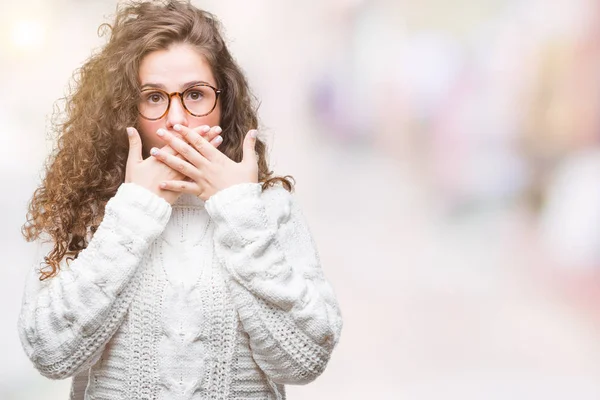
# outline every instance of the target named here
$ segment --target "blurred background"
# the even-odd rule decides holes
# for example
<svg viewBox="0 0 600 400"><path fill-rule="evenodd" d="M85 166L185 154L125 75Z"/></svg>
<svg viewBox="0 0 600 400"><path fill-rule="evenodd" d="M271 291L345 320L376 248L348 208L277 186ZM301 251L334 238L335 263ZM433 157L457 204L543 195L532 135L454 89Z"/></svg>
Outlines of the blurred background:
<svg viewBox="0 0 600 400"><path fill-rule="evenodd" d="M324 375L306 387L287 387L289 399L600 399L600 69L600 3L592 0L420 0L328 0L308 2L217 0L192 2L215 13L224 23L230 48L246 72L256 94L261 100L262 136L269 142L273 170L296 177L298 195L319 248L325 273L337 292L345 322L342 338ZM73 71L105 41L97 35L97 26L112 19L117 2L113 0L2 0L0 9L0 97L2 248L5 276L0 282L1 321L0 399L67 399L69 381L50 381L38 375L21 350L16 327L25 273L31 267L33 246L20 237L27 204L40 179L45 158L53 147L48 125L55 100L64 95Z"/></svg>

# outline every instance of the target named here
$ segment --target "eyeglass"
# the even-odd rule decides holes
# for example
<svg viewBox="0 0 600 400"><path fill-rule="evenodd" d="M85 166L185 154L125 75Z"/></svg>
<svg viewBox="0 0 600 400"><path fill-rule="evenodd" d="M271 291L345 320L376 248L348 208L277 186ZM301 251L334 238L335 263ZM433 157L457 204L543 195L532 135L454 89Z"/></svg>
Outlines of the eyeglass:
<svg viewBox="0 0 600 400"><path fill-rule="evenodd" d="M158 120L164 117L170 109L171 100L174 95L179 97L184 108L191 116L201 117L209 114L216 108L218 97L222 91L208 84L201 83L190 87L182 92L175 92L169 93L163 90L156 88L148 88L141 91L138 107L138 111L143 118L150 120Z"/></svg>

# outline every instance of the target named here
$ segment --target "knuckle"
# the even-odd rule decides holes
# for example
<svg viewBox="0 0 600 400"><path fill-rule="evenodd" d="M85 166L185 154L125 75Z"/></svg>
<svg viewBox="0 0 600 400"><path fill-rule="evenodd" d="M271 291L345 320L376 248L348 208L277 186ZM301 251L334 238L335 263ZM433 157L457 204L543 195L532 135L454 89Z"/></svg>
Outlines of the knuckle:
<svg viewBox="0 0 600 400"><path fill-rule="evenodd" d="M201 138L198 138L194 140L193 145L195 147L198 149L201 149L203 145L203 142Z"/></svg>

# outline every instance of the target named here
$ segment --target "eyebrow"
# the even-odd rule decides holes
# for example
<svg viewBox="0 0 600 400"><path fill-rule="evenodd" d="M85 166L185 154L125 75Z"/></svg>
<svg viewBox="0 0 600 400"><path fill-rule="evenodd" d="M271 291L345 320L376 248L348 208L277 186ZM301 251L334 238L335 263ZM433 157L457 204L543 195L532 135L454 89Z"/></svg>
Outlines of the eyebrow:
<svg viewBox="0 0 600 400"><path fill-rule="evenodd" d="M146 83L141 86L141 91L145 88L158 88L166 91L166 87L162 84L158 83ZM213 86L215 86L205 81L197 80L199 81L191 81L186 83L181 86L184 90L192 86L199 84L205 84Z"/></svg>

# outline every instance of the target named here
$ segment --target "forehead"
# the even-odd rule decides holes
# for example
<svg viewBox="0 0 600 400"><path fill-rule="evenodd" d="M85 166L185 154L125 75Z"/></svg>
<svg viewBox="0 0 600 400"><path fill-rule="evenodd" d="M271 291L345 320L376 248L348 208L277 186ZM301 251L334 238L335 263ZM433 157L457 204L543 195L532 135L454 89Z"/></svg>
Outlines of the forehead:
<svg viewBox="0 0 600 400"><path fill-rule="evenodd" d="M145 56L140 63L139 74L140 84L152 83L164 85L169 90L180 90L182 85L187 82L196 81L204 81L216 86L210 65L203 55L191 46L187 44L175 44L164 50L158 50L150 53Z"/></svg>

